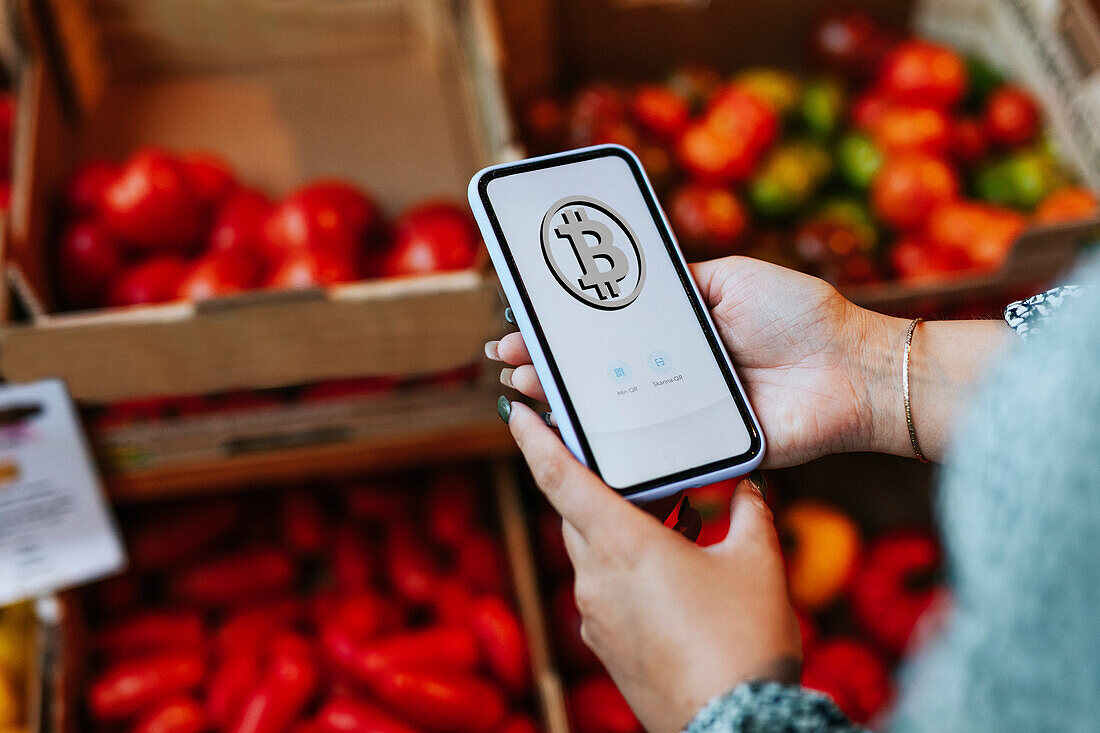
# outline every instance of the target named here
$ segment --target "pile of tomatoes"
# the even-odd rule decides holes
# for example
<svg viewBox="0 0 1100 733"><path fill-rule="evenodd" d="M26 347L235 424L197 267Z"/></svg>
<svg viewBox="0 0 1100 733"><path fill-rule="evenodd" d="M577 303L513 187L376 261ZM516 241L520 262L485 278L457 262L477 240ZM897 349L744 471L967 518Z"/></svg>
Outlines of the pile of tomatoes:
<svg viewBox="0 0 1100 733"><path fill-rule="evenodd" d="M1015 239L1029 224L1072 220L1095 215L1098 201L1091 192L1073 183L1042 132L1040 107L1027 91L1005 80L987 64L933 43L892 32L862 13L850 12L823 17L809 39L811 75L800 76L775 68L748 69L726 78L708 69L677 70L664 83L625 88L594 82L566 100L539 99L527 108L523 124L532 147L543 152L596 143L620 143L636 151L653 180L682 244L692 257L706 258L742 252L818 274L842 285L894 278L909 280L965 270L988 271L999 267Z"/></svg>
<svg viewBox="0 0 1100 733"><path fill-rule="evenodd" d="M461 467L415 478L388 478L337 487L312 487L244 497L207 499L140 508L121 518L133 566L127 574L91 586L87 595L93 663L84 698L91 729L148 733L202 733L206 731L324 733L367 730L391 733L533 733L531 677L525 632L510 602L508 566L498 536L491 531L492 505L479 474Z"/></svg>
<svg viewBox="0 0 1100 733"><path fill-rule="evenodd" d="M309 183L274 202L261 192L243 185L223 158L197 151L176 155L160 149L143 148L120 165L104 160L89 160L74 172L63 195L66 225L56 252L58 293L66 308L121 306L216 297L255 288L299 288L328 285L378 277L396 277L462 269L473 266L481 241L467 208L444 201L430 201L414 206L391 223L371 195L345 180L322 180Z"/></svg>

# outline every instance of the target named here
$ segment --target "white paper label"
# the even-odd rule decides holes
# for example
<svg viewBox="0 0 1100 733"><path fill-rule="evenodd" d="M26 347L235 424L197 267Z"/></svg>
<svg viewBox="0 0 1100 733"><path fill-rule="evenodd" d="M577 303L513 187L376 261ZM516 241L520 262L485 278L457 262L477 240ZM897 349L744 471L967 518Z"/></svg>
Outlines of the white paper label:
<svg viewBox="0 0 1100 733"><path fill-rule="evenodd" d="M124 549L72 402L64 384L56 379L29 384L0 387L0 605L86 583L118 572L127 565Z"/></svg>

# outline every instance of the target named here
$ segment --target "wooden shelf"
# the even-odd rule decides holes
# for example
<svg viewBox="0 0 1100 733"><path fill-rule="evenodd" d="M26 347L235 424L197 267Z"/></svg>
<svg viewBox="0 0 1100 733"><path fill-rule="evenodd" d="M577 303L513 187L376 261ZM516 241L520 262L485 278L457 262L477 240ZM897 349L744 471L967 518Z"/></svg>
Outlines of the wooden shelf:
<svg viewBox="0 0 1100 733"><path fill-rule="evenodd" d="M514 454L514 442L493 408L499 390L480 385L471 387L421 390L391 395L251 410L229 415L200 416L153 423L134 424L102 432L95 441L104 466L107 491L114 501L129 502L343 477L372 471L403 468L439 462Z"/></svg>

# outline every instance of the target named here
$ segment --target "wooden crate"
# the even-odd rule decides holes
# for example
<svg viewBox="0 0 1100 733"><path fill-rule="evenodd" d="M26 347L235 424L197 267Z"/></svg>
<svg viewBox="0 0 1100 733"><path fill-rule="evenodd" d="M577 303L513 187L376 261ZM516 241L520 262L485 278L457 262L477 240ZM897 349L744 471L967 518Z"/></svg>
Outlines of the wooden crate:
<svg viewBox="0 0 1100 733"><path fill-rule="evenodd" d="M798 70L804 63L805 38L815 19L828 8L816 0L788 0L779 13L768 0L532 0L519 8L503 0L497 0L506 57L523 63L506 66L506 84L514 109L521 110L538 96L571 91L586 82L599 79L627 83L658 79L679 66L701 64L722 71L764 65ZM944 312L980 298L1010 296L1031 292L1064 273L1082 250L1097 241L1100 220L1069 225L1034 228L1021 236L998 273L965 273L928 283L889 282L845 289L845 296L862 305L897 314ZM968 45L970 40L994 38L991 4L972 0L857 0L844 7L860 9L897 27L911 20L926 33ZM1075 48L1081 56L1100 57L1099 33L1093 37L1080 31L1083 0L1056 0L1065 4L1068 19L1076 23ZM1099 162L1092 171L1079 170L1084 180L1095 181L1100 174Z"/></svg>
<svg viewBox="0 0 1100 733"><path fill-rule="evenodd" d="M83 160L96 157L120 159L145 143L172 149L205 149L227 158L247 181L277 196L314 177L337 176L366 187L391 213L424 198L443 196L462 203L470 175L482 166L510 155L510 126L499 83L494 16L484 0L335 0L224 3L187 0L18 0L28 31L28 58L20 77L12 208L4 233L4 298L10 293L17 305L0 326L0 374L14 382L60 375L78 400L102 402L146 396L203 393L378 374L410 374L450 369L471 362L501 321L494 283L483 269L421 278L367 282L293 293L255 292L198 304L189 303L55 314L50 262L57 231L57 197L70 171Z"/></svg>
<svg viewBox="0 0 1100 733"><path fill-rule="evenodd" d="M519 492L521 484L515 466L507 459L483 464L491 481L499 527L513 582L513 594L528 638L535 696L546 733L570 733L560 675L552 664L527 522ZM80 729L79 707L83 704L84 678L88 661L88 633L82 609L82 593L77 590L63 593L57 599L46 599L35 663L40 671L38 688L32 693L38 712L30 729L34 733L74 733Z"/></svg>

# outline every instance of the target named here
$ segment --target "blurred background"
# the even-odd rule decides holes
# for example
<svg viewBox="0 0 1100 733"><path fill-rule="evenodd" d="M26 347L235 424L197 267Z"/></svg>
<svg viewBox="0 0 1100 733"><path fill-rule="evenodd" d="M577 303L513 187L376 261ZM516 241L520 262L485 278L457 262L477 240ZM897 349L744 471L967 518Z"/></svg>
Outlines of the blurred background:
<svg viewBox="0 0 1100 733"><path fill-rule="evenodd" d="M1002 306L1055 280L1100 233L1095 190L1100 184L1100 8L1094 0L877 0L868 2L696 0L5 0L0 25L0 267L0 377L14 383L61 376L79 406L132 560L125 575L0 611L0 731L350 731L354 730L630 733L639 725L582 641L558 519L536 494L493 407L501 388L481 346L504 331L503 305L464 197L469 176L484 165L596 143L623 143L641 157L689 260L746 254L825 277L857 304L908 317L1000 317ZM806 684L829 693L854 720L874 725L889 714L895 669L948 601L931 521L933 468L890 456L844 455L769 474L794 600L802 616ZM734 481L691 492L704 518L703 545L724 536ZM422 669L410 687L395 687L388 671L397 663ZM447 705L424 702L431 686L447 689Z"/></svg>

